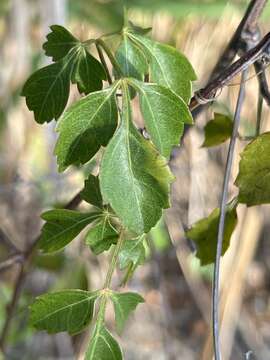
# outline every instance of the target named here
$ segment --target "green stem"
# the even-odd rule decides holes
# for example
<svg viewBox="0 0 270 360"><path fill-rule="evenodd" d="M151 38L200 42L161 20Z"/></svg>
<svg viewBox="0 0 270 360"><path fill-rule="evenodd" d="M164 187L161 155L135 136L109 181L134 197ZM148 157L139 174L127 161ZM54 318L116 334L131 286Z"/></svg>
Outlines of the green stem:
<svg viewBox="0 0 270 360"><path fill-rule="evenodd" d="M124 237L124 233L123 229L122 229L117 243L113 250L112 256L110 264L106 277L102 291L100 306L98 311L96 328L97 327L101 326L104 321L106 307L108 299L108 295L110 291L109 289L111 284L112 277L115 270L119 254L125 239Z"/></svg>
<svg viewBox="0 0 270 360"><path fill-rule="evenodd" d="M100 45L103 49L107 55L110 61L113 66L119 77L121 77L123 76L122 71L119 64L118 63L115 58L115 57L108 46L107 45L103 40L99 38L99 39L96 40L96 44Z"/></svg>
<svg viewBox="0 0 270 360"><path fill-rule="evenodd" d="M262 114L263 98L260 91L259 92L257 108L257 117L256 128L256 132L255 136L257 137L260 133L261 127Z"/></svg>

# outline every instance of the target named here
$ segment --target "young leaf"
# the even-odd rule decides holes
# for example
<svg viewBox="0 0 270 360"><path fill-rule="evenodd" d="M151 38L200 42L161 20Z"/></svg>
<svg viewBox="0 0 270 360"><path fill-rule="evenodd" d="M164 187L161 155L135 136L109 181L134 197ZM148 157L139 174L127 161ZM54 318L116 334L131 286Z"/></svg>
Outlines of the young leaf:
<svg viewBox="0 0 270 360"><path fill-rule="evenodd" d="M122 360L122 353L120 348L118 344L103 324L100 325L98 324L95 329L93 336L89 344L85 358L85 360Z"/></svg>
<svg viewBox="0 0 270 360"><path fill-rule="evenodd" d="M137 266L143 264L145 260L145 255L144 236L143 236L138 237L138 238L130 240L126 240L123 245L119 254L119 265L121 270L125 269L126 267L131 266L133 271L132 272L136 269Z"/></svg>
<svg viewBox="0 0 270 360"><path fill-rule="evenodd" d="M36 298L34 302L30 307L30 323L39 330L45 330L49 333L54 333L66 331L70 334L73 335L83 330L90 322L93 316L94 303L98 295L97 292L92 293L87 291L77 290L65 290L57 292L43 295Z"/></svg>
<svg viewBox="0 0 270 360"><path fill-rule="evenodd" d="M141 112L142 112L147 130L150 135L153 142L162 155L168 158L170 155L173 146L178 144L184 128L184 123L193 124L192 116L185 102L177 95L167 88L156 84L148 84L132 79L129 82L139 90Z"/></svg>
<svg viewBox="0 0 270 360"><path fill-rule="evenodd" d="M121 68L122 72L125 77L131 77L135 78L139 80L143 80L144 76L147 72L147 68L148 68L146 59L143 53L138 46L131 41L128 36L124 32L123 36L122 41L116 52L115 56Z"/></svg>
<svg viewBox="0 0 270 360"><path fill-rule="evenodd" d="M216 253L218 230L218 226L220 215L220 210L221 209L217 208L207 217L198 221L193 225L191 229L186 232L186 236L190 239L194 241L197 247L196 257L200 259L202 265L206 265L214 262ZM222 251L222 255L224 255L230 244L230 239L233 232L237 224L237 219L236 204L232 202L227 205L226 214L224 234Z"/></svg>
<svg viewBox="0 0 270 360"><path fill-rule="evenodd" d="M43 48L47 56L52 57L53 61L57 61L61 59L67 55L69 51L80 43L79 40L74 37L67 29L62 26L58 25L53 25L49 27L52 31L47 35L47 42L43 43Z"/></svg>
<svg viewBox="0 0 270 360"><path fill-rule="evenodd" d="M264 204L270 203L270 132L263 133L246 146L243 152L242 151L239 167L239 173L235 183L239 188L239 192L238 199L240 203L243 203L249 206Z"/></svg>
<svg viewBox="0 0 270 360"><path fill-rule="evenodd" d="M119 235L115 229L112 226L108 217L104 216L101 220L90 229L87 234L85 240L87 245L89 245L94 254L97 255L109 249L112 245L117 243L117 240Z"/></svg>
<svg viewBox="0 0 270 360"><path fill-rule="evenodd" d="M81 213L77 211L62 209L57 209L55 210L51 210L44 213L41 216L46 222L43 227L39 241L39 247L45 252L53 252L61 249L74 239L86 226L101 216L100 212L85 213Z"/></svg>
<svg viewBox="0 0 270 360"><path fill-rule="evenodd" d="M137 305L144 302L144 300L139 294L130 292L122 293L113 292L110 298L112 300L114 307L117 332L120 333L122 332L126 321L131 312L136 309Z"/></svg>
<svg viewBox="0 0 270 360"><path fill-rule="evenodd" d="M153 41L143 36L129 32L128 37L143 48L149 62L150 68L150 77L151 81L169 88L182 98L187 103L191 96L191 81L196 80L196 75L190 63L185 56L172 47L158 42Z"/></svg>
<svg viewBox="0 0 270 360"><path fill-rule="evenodd" d="M205 137L202 147L210 147L219 145L226 141L231 136L233 127L233 123L230 117L223 114L217 113L214 114L214 119L208 122L205 127L204 129Z"/></svg>
<svg viewBox="0 0 270 360"><path fill-rule="evenodd" d="M160 156L151 143L142 137L134 126L131 120L131 112L128 94L128 90L125 88L124 98L123 121L106 149L101 163L100 178L101 192L104 200L110 204L125 226L130 230L138 234L147 233L156 223L161 216L163 208L169 207L169 201L168 196L170 183L172 182L173 178L164 158Z"/></svg>
<svg viewBox="0 0 270 360"><path fill-rule="evenodd" d="M106 146L113 134L117 126L117 108L114 94L117 85L101 91L92 93L81 99L74 104L65 112L59 123L57 130L60 134L55 148L55 152L60 171L65 170L70 164L83 164L89 160L94 156L101 146Z"/></svg>
<svg viewBox="0 0 270 360"><path fill-rule="evenodd" d="M97 91L102 89L102 80L106 80L106 74L104 69L100 62L87 52L85 48L82 47L80 50L80 54L74 71L73 78L73 82L77 83L78 90L81 93L89 94L90 92Z"/></svg>
<svg viewBox="0 0 270 360"><path fill-rule="evenodd" d="M80 195L82 199L92 205L101 209L103 208L102 198L100 190L99 180L98 176L95 176L91 174L90 173L88 177L85 181L84 188L81 192Z"/></svg>
<svg viewBox="0 0 270 360"><path fill-rule="evenodd" d="M26 103L29 109L33 111L34 113L35 120L39 123L49 122L54 119L57 120L63 112L68 100L70 85L70 79L76 56L76 52L74 51L58 62L42 68L33 73L26 82L22 90L22 96L26 97Z"/></svg>

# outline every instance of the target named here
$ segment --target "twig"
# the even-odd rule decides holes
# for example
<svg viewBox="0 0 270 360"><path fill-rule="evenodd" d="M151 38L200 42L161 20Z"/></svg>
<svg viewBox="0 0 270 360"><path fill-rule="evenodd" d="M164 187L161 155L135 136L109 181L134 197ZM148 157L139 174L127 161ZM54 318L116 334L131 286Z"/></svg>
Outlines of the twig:
<svg viewBox="0 0 270 360"><path fill-rule="evenodd" d="M20 253L18 254L16 254L12 255L2 262L0 264L0 272L2 272L6 270L10 267L14 265L16 263L22 262L24 259L24 255Z"/></svg>
<svg viewBox="0 0 270 360"><path fill-rule="evenodd" d="M96 42L96 46L100 60L105 70L107 77L108 82L111 86L112 83L112 80L107 64L103 54L101 46L97 43Z"/></svg>
<svg viewBox="0 0 270 360"><path fill-rule="evenodd" d="M219 338L219 284L220 262L224 232L226 213L226 208L228 193L229 182L230 178L231 170L233 159L236 140L237 138L241 112L245 94L245 80L247 76L247 70L244 70L242 74L240 88L235 112L233 130L229 146L228 154L226 164L222 193L220 208L220 216L218 230L217 245L216 258L214 268L213 293L213 332L214 348L215 360L221 360Z"/></svg>
<svg viewBox="0 0 270 360"><path fill-rule="evenodd" d="M268 54L270 46L270 34L268 32L258 45L248 51L238 60L231 65L225 70L215 79L211 82L204 88L198 91L195 95L191 100L190 105L190 109L193 110L201 104L205 102L206 103L212 101L215 97L217 90L221 89L228 84L238 74L246 69L256 61L263 58L270 59Z"/></svg>

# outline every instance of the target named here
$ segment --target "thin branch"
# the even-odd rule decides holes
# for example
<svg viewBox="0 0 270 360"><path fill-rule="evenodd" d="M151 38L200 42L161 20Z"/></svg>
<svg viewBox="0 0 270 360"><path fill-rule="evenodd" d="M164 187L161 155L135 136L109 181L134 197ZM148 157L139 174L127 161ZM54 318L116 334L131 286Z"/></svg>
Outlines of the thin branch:
<svg viewBox="0 0 270 360"><path fill-rule="evenodd" d="M108 82L111 86L112 83L112 80L107 64L103 54L101 46L97 43L96 42L96 46L100 60L105 70L107 77Z"/></svg>
<svg viewBox="0 0 270 360"><path fill-rule="evenodd" d="M221 89L225 86L237 75L246 69L255 62L260 59L264 59L269 61L270 38L270 31L260 42L258 45L248 51L238 60L231 65L219 75L216 79L211 82L204 88L198 91L195 95L191 100L190 105L190 109L193 110L197 107L204 102L206 103L212 101L215 97L217 90Z"/></svg>
<svg viewBox="0 0 270 360"><path fill-rule="evenodd" d="M6 271L9 268L15 264L18 263L22 262L24 259L24 255L19 253L20 254L16 254L12 255L5 260L0 263L0 272Z"/></svg>
<svg viewBox="0 0 270 360"><path fill-rule="evenodd" d="M224 232L226 213L226 207L228 195L229 182L231 173L231 169L233 161L234 152L240 121L240 117L245 94L245 81L247 77L247 69L245 69L242 74L240 88L235 112L233 130L230 142L229 147L227 158L224 178L221 201L220 208L220 216L218 230L217 245L216 258L214 268L213 293L213 320L213 331L214 349L215 359L220 360L221 358L219 338L219 284L220 262Z"/></svg>

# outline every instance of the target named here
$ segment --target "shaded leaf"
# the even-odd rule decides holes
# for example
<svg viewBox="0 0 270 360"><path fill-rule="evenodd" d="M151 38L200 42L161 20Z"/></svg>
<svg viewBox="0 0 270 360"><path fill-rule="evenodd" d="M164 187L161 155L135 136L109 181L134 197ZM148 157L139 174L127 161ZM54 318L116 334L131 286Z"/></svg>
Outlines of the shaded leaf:
<svg viewBox="0 0 270 360"><path fill-rule="evenodd" d="M102 214L99 212L85 213L81 213L77 211L62 209L57 209L55 210L51 210L44 213L41 216L46 222L43 227L39 241L39 247L45 252L51 252L59 250L66 246L70 242L89 224L98 218Z"/></svg>
<svg viewBox="0 0 270 360"><path fill-rule="evenodd" d="M115 55L123 74L123 76L128 77L133 77L139 80L143 80L144 74L146 74L148 68L146 59L143 53L138 46L131 41L124 32L120 45L117 50Z"/></svg>
<svg viewBox="0 0 270 360"><path fill-rule="evenodd" d="M148 59L150 67L150 79L151 81L169 88L182 98L186 102L188 102L191 96L191 81L196 80L196 75L188 59L174 48L168 45L153 41L143 36L129 32L129 37L138 44L141 45Z"/></svg>
<svg viewBox="0 0 270 360"><path fill-rule="evenodd" d="M94 303L98 295L97 291L93 293L87 291L77 290L64 290L58 292L42 295L36 298L34 302L30 307L30 323L39 330L45 330L49 333L54 333L66 331L70 334L73 335L83 330L89 323L92 319L93 315Z"/></svg>
<svg viewBox="0 0 270 360"><path fill-rule="evenodd" d="M151 137L151 139L163 156L169 157L173 146L178 145L184 128L184 123L193 124L192 116L185 102L178 96L169 89L156 84L147 84L133 79L129 81L139 90L141 111L145 122L146 128Z"/></svg>
<svg viewBox="0 0 270 360"><path fill-rule="evenodd" d="M98 255L99 254L109 249L112 245L117 243L118 236L119 236L117 232L113 226L111 225L110 220L107 216L104 216L101 220L90 229L87 234L85 239L86 243L90 247L94 254Z"/></svg>
<svg viewBox="0 0 270 360"><path fill-rule="evenodd" d="M35 120L39 123L49 122L54 119L57 120L64 110L68 100L70 85L70 78L76 56L76 52L72 52L58 62L42 68L33 73L26 82L22 90L22 96L26 97L26 103L29 109L34 112Z"/></svg>
<svg viewBox="0 0 270 360"><path fill-rule="evenodd" d="M85 48L82 47L80 50L80 54L75 67L73 76L72 80L77 83L77 86L80 93L88 94L88 93L102 89L102 80L106 80L106 74L104 69L100 62L87 52Z"/></svg>
<svg viewBox="0 0 270 360"><path fill-rule="evenodd" d="M143 28L134 24L132 24L134 23L130 21L128 22L130 30L134 32L135 33L142 35L144 35L151 31L152 28L151 27L145 28Z"/></svg>
<svg viewBox="0 0 270 360"><path fill-rule="evenodd" d="M93 336L90 342L85 356L85 360L122 360L122 353L120 348L118 344L103 324L100 325L98 324L95 329Z"/></svg>
<svg viewBox="0 0 270 360"><path fill-rule="evenodd" d="M139 294L130 292L122 293L113 292L111 296L110 297L114 305L115 317L117 332L120 333L122 332L126 321L131 312L136 309L137 305L144 302L144 299Z"/></svg>
<svg viewBox="0 0 270 360"><path fill-rule="evenodd" d="M80 195L82 199L90 204L102 209L103 206L101 193L100 190L99 180L98 176L95 176L91 174L90 173L87 179L86 179L84 184L84 188L81 192Z"/></svg>
<svg viewBox="0 0 270 360"><path fill-rule="evenodd" d="M91 93L78 101L65 112L57 128L59 136L55 149L55 153L57 156L57 160L59 167L59 171L65 170L67 166L74 164L78 165L83 164L89 160L94 156L101 146L106 146L115 131L117 124L117 108L114 94L116 89L116 84L114 86L101 91Z"/></svg>
<svg viewBox="0 0 270 360"><path fill-rule="evenodd" d="M53 25L49 27L52 31L47 35L47 41L43 45L43 49L45 50L45 54L53 58L53 61L57 61L61 59L67 55L69 51L80 43L79 40L74 37L65 27L58 25Z"/></svg>
<svg viewBox="0 0 270 360"><path fill-rule="evenodd" d="M205 127L204 129L205 137L202 147L210 147L214 146L219 145L224 142L231 137L232 132L233 128L233 123L230 117L223 114L217 113L214 114L214 119L208 122Z"/></svg>
<svg viewBox="0 0 270 360"><path fill-rule="evenodd" d="M239 193L238 198L239 202L250 206L270 203L270 132L266 132L258 137L246 146L244 150L241 154L241 158L239 166L239 172L235 183L239 188Z"/></svg>
<svg viewBox="0 0 270 360"><path fill-rule="evenodd" d="M104 201L109 203L128 229L138 234L147 233L156 223L161 216L163 208L169 207L169 201L168 196L170 183L172 182L173 178L164 158L160 156L151 143L142 137L134 126L131 120L131 111L128 96L128 91L126 90L124 96L123 120L120 126L106 149L101 163L100 174L100 179L101 191Z"/></svg>
<svg viewBox="0 0 270 360"><path fill-rule="evenodd" d="M122 270L131 265L133 269L133 271L135 270L137 266L143 264L145 260L145 252L144 239L144 235L139 237L135 239L127 240L123 243L121 250L119 254L119 265Z"/></svg>
<svg viewBox="0 0 270 360"><path fill-rule="evenodd" d="M200 260L202 265L213 263L215 260L217 244L218 229L218 225L220 216L220 210L221 209L217 208L207 217L198 221L193 225L191 229L186 232L187 237L195 242L197 249L196 255ZM224 255L230 244L230 239L233 232L237 224L236 202L232 201L231 203L227 205L226 212L226 216L224 232L223 244L222 251L222 255Z"/></svg>

